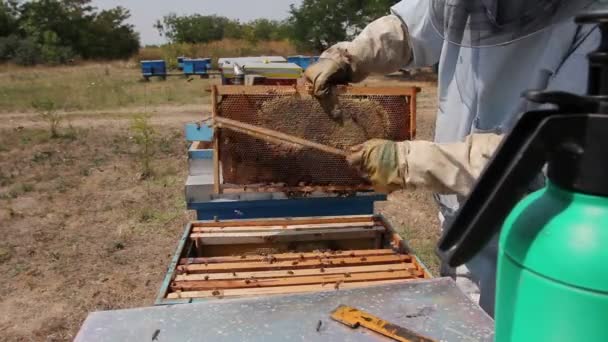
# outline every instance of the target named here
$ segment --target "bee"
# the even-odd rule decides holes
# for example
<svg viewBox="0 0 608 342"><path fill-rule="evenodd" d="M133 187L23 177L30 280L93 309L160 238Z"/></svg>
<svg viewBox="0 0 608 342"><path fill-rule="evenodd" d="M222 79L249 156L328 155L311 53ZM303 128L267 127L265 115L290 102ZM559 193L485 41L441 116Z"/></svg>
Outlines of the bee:
<svg viewBox="0 0 608 342"><path fill-rule="evenodd" d="M156 329L153 334L152 337L152 341L157 341L158 339L158 337L160 333L160 329Z"/></svg>

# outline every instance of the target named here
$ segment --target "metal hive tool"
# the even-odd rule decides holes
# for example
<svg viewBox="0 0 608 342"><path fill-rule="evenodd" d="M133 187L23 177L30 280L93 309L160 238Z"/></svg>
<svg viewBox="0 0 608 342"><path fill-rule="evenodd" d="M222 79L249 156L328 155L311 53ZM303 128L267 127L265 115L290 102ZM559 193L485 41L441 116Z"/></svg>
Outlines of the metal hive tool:
<svg viewBox="0 0 608 342"><path fill-rule="evenodd" d="M282 86L216 86L212 89L214 117L224 118L284 133L343 150L372 138L395 140L409 140L415 137L416 94L420 88L412 87L338 87L335 105L330 111L302 87ZM272 142L228 129L218 129L215 138L215 157L216 193L228 189L246 189L282 188L294 190L315 188L324 191L370 190L369 184L357 171L349 167L345 158L294 144ZM220 167L224 184L219 184ZM331 119L332 114L340 116L342 120Z"/></svg>

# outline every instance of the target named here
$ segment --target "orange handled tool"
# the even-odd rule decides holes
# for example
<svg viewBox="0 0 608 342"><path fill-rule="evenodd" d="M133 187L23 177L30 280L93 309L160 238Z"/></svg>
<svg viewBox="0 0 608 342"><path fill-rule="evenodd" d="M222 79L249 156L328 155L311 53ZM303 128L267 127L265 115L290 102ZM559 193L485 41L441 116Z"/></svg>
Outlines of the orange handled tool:
<svg viewBox="0 0 608 342"><path fill-rule="evenodd" d="M436 340L423 336L411 330L391 323L365 312L349 306L341 305L331 313L331 318L352 328L356 328L361 326L395 340L405 342L436 342Z"/></svg>

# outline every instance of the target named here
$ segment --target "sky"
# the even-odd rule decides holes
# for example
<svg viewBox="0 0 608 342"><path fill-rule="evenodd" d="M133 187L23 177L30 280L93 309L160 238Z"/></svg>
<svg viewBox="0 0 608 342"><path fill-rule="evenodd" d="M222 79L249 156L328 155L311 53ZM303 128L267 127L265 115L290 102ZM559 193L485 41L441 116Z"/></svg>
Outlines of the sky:
<svg viewBox="0 0 608 342"><path fill-rule="evenodd" d="M130 22L140 34L140 38L143 45L164 43L165 39L159 35L157 30L153 26L156 20L171 12L181 15L193 14L210 15L218 15L243 21L247 21L260 18L276 19L278 20L287 18L290 4L299 5L303 0L92 0L93 5L100 9L106 9L121 6L130 10L131 14Z"/></svg>

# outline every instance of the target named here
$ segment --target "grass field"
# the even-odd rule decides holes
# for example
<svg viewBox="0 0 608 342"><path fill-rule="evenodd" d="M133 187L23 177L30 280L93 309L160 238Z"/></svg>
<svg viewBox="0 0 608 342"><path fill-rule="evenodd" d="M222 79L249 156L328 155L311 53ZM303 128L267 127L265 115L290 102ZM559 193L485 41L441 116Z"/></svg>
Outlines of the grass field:
<svg viewBox="0 0 608 342"><path fill-rule="evenodd" d="M212 81L175 79L164 82L139 83L139 71L120 64L91 64L86 66L24 69L7 66L0 67L0 243L0 341L65 341L73 339L88 312L152 305L185 223L194 217L185 207L183 187L187 172L186 147L182 131L184 123L198 120L209 113L208 96L204 89ZM409 191L392 194L387 202L377 204L377 210L389 219L433 273L437 274L438 264L433 251L439 233L436 210L430 194L423 191ZM418 137L425 140L433 137L436 92L434 83L406 83L399 79L374 78L369 84L418 85L423 87L418 104ZM155 130L150 146L153 151L150 177L142 177L141 145L132 126L133 118L140 112L149 113L149 126ZM61 104L61 121L57 138L51 138L46 124L30 106L35 99L48 99Z"/></svg>
<svg viewBox="0 0 608 342"><path fill-rule="evenodd" d="M207 103L209 98L205 89L209 81L205 79L196 78L170 77L164 82L153 79L149 82L142 82L141 73L136 64L115 62L111 64L91 64L76 66L42 67L27 68L5 65L0 67L0 112L25 112L33 110L32 105L38 101L51 101L62 111L73 111L102 110L133 107L145 108L159 105L192 104L200 104Z"/></svg>

